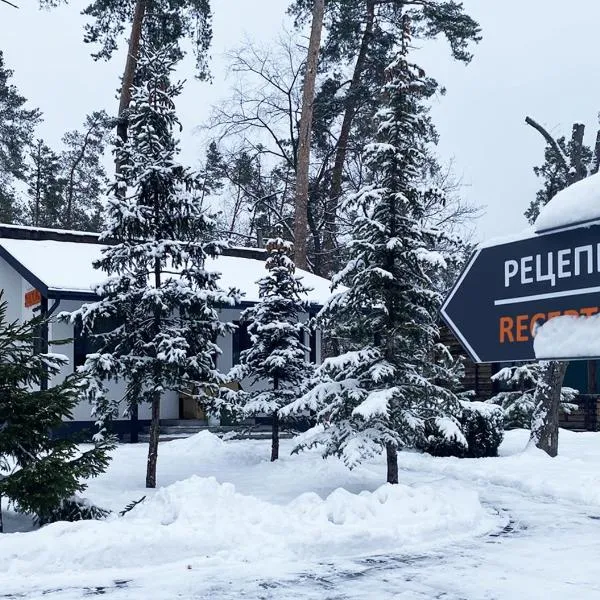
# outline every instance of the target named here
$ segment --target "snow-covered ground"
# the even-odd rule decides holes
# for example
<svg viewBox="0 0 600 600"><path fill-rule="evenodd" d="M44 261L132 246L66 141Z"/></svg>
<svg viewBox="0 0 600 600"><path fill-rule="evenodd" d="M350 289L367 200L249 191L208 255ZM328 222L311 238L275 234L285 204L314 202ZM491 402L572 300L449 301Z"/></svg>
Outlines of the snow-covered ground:
<svg viewBox="0 0 600 600"><path fill-rule="evenodd" d="M102 522L59 523L31 532L11 533L0 537L0 598L36 598L69 600L101 595L116 600L217 598L330 599L528 599L600 598L600 583L595 575L600 553L600 434L576 434L561 430L560 456L552 460L536 450L523 452L528 432L509 432L497 459L438 459L408 451L400 454L401 485L380 486L386 470L382 459L349 471L336 459L322 460L315 451L290 457L291 441L282 442L282 460L270 464L268 441L223 441L207 433L160 445L158 489L127 515ZM87 496L99 505L118 511L144 494L145 445L120 445L108 472L90 484ZM8 527L15 531L30 527L23 519L9 514Z"/></svg>

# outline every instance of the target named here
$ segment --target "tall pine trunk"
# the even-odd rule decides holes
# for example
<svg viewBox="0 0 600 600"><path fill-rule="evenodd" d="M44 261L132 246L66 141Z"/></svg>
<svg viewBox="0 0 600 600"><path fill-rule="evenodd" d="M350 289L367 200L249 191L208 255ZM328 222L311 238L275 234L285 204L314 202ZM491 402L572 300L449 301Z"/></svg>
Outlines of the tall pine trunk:
<svg viewBox="0 0 600 600"><path fill-rule="evenodd" d="M279 415L277 411L275 411L272 416L272 438L271 459L271 463L279 458Z"/></svg>
<svg viewBox="0 0 600 600"><path fill-rule="evenodd" d="M41 147L41 141L38 141L37 152L36 176L35 193L35 202L34 207L33 226L40 226L41 195L41 162L42 158Z"/></svg>
<svg viewBox="0 0 600 600"><path fill-rule="evenodd" d="M342 192L342 184L344 168L346 158L351 127L357 110L360 98L358 93L366 63L367 55L372 38L375 13L375 0L368 0L366 8L366 23L352 77L346 98L343 119L338 140L334 164L331 175L331 183L325 207L325 229L323 243L323 248L325 267L325 276L329 276L332 269L333 254L336 245L337 227L337 215L339 203Z"/></svg>
<svg viewBox="0 0 600 600"><path fill-rule="evenodd" d="M558 416L562 385L565 373L568 366L568 362L544 361L541 365L541 370L534 396L534 406L529 444L533 444L554 458L558 452L558 439L559 433Z"/></svg>
<svg viewBox="0 0 600 600"><path fill-rule="evenodd" d="M150 429L150 436L147 461L146 488L156 488L156 475L159 439L160 433L160 403L161 397L160 392L154 392L152 400L152 411Z"/></svg>
<svg viewBox="0 0 600 600"><path fill-rule="evenodd" d="M128 123L126 114L131 102L132 89L139 52L143 22L146 10L146 4L147 0L137 0L134 10L131 33L129 40L127 58L121 85L118 114L117 133L118 136L124 143L127 138ZM116 168L119 173L121 166L117 163Z"/></svg>
<svg viewBox="0 0 600 600"><path fill-rule="evenodd" d="M387 444L386 447L387 469L387 482L391 484L398 484L398 463L397 448L392 444Z"/></svg>
<svg viewBox="0 0 600 600"><path fill-rule="evenodd" d="M310 146L311 140L316 79L324 14L324 0L314 0L311 30L303 89L302 109L299 128L298 152L296 174L294 240L295 250L294 261L298 268L306 269L308 265L307 258L309 177L310 161Z"/></svg>

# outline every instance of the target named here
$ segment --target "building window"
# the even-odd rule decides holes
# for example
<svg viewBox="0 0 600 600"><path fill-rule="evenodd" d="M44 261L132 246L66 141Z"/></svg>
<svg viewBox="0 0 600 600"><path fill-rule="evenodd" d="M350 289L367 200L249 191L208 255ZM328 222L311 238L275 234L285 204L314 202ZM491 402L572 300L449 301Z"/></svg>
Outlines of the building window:
<svg viewBox="0 0 600 600"><path fill-rule="evenodd" d="M232 347L232 365L236 365L240 363L240 356L243 351L251 347L252 343L250 335L246 324L241 324L237 321L233 323L238 327L233 334ZM305 328L299 332L298 337L301 343L309 347L309 361L315 365L317 361L317 330L310 330L307 337Z"/></svg>
<svg viewBox="0 0 600 600"><path fill-rule="evenodd" d="M99 351L102 346L102 341L95 335L112 331L120 325L121 321L115 318L102 318L95 321L93 333L82 331L81 323L76 323L74 330L74 367L76 368L83 365L88 355Z"/></svg>
<svg viewBox="0 0 600 600"><path fill-rule="evenodd" d="M317 332L314 328L310 330L310 342L309 340L310 354L309 359L310 363L315 364L317 363Z"/></svg>
<svg viewBox="0 0 600 600"><path fill-rule="evenodd" d="M240 363L240 356L243 351L250 348L252 343L246 323L241 324L238 322L233 322L237 327L233 334L232 345L232 365L234 366Z"/></svg>

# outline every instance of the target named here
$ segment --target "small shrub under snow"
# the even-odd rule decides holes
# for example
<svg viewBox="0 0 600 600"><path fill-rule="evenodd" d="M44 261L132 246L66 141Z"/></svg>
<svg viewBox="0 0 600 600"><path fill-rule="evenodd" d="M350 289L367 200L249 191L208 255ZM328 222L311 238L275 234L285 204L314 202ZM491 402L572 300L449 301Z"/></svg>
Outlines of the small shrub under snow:
<svg viewBox="0 0 600 600"><path fill-rule="evenodd" d="M507 388L487 401L491 404L495 404L502 408L504 419L504 429L525 428L530 429L533 412L535 407L534 396L539 374L540 367L539 363L531 363L501 369L498 373L492 376L492 380L502 384ZM579 391L568 387L562 387L559 408L563 413L569 414L578 408L573 402Z"/></svg>
<svg viewBox="0 0 600 600"><path fill-rule="evenodd" d="M427 423L424 441L419 445L420 449L434 456L452 456L474 458L493 456L497 456L498 449L503 438L503 415L500 407L481 402L461 401L462 412L458 421L443 420L437 419Z"/></svg>

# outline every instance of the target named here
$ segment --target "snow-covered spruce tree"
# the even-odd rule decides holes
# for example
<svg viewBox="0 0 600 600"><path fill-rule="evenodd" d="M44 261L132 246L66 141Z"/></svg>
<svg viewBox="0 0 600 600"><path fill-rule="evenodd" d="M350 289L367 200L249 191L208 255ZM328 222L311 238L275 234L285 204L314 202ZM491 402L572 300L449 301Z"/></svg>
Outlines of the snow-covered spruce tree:
<svg viewBox="0 0 600 600"><path fill-rule="evenodd" d="M211 240L215 222L205 214L197 197L202 186L202 178L176 162L178 146L172 131L179 124L172 99L180 93L181 85L170 82L174 66L171 49L144 47L140 59L138 84L134 89L129 118L129 134L126 143L117 142L116 157L120 165L107 210L107 225L101 237L110 242L96 265L111 277L96 289L102 300L84 306L73 315L89 333L100 319L112 319L113 325L109 331L96 335L101 347L98 353L88 356L84 367L100 380L121 378L127 381L126 402L131 409L143 401L151 404L151 421L146 480L146 487L155 487L161 395L167 390L176 390L194 384L206 400L215 395L223 378L215 369L215 356L220 352L216 344L217 338L233 330L233 325L220 322L218 308L234 303L235 297L218 289L218 274L205 270L205 259L221 252L220 244ZM101 398L95 401L97 406L111 407Z"/></svg>
<svg viewBox="0 0 600 600"><path fill-rule="evenodd" d="M298 397L303 384L311 373L311 365L306 359L308 349L303 342L308 325L299 321L299 315L307 310L305 296L308 289L303 286L301 279L295 276L295 266L290 256L293 250L293 244L280 238L268 240L266 248L269 254L266 263L267 275L258 281L260 302L242 312L240 322L247 325L252 345L240 354L240 363L230 371L229 377L239 381L247 377L255 384L259 383L262 389L255 391L241 391L236 394L242 412L246 417L263 413L272 416L272 439L271 462L279 458L279 410Z"/></svg>
<svg viewBox="0 0 600 600"><path fill-rule="evenodd" d="M77 520L106 514L75 496L86 488L85 480L104 471L109 461L107 452L112 448L110 440L98 441L91 449L81 452L74 440L63 437L59 439L52 434L71 414L82 395L81 388L84 383L80 375L71 375L57 385L46 387L47 379L57 375L67 360L59 355L33 352L44 322L40 317L23 323L8 322L6 312L7 306L0 291L0 497L12 502L18 511L32 515L41 524L57 520ZM0 534L2 531L2 519L0 513Z"/></svg>
<svg viewBox="0 0 600 600"><path fill-rule="evenodd" d="M357 195L346 202L346 210L356 212L349 249L350 259L346 267L333 278L334 287L343 285L347 288L334 295L319 315L320 323L347 351L339 356L326 359L318 371L320 382L307 394L283 410L283 414L306 410L315 410L318 424L298 448L324 443L324 454L341 456L349 468L385 449L387 457L387 482L398 483L397 450L414 444L423 436L426 422L434 421L447 436L462 437L455 416L461 413L455 393L437 382L453 379L432 357L434 345L438 337L437 313L442 299L429 274L445 266L444 256L434 250L439 244L443 234L422 224L424 196L436 192L420 189L418 183L424 147L433 132L422 102L428 89L422 71L407 60L410 39L408 19L405 15L400 53L387 70L387 81L382 91L383 106L378 113L377 141L366 148L365 157L369 170L369 179Z"/></svg>
<svg viewBox="0 0 600 600"><path fill-rule="evenodd" d="M516 366L503 368L499 372L492 376L492 380L503 384L505 388L486 402L499 405L503 410L505 428L531 428L532 419L535 407L534 397L543 363L526 363ZM578 394L577 390L567 387L561 387L559 409L567 414L577 409L577 405L572 402Z"/></svg>

